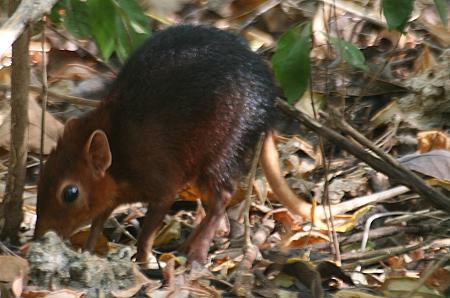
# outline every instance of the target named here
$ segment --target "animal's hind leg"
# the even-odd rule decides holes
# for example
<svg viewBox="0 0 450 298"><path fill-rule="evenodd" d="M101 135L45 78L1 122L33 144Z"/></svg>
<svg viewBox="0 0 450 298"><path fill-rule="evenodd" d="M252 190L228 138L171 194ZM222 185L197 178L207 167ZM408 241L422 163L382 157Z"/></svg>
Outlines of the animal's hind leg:
<svg viewBox="0 0 450 298"><path fill-rule="evenodd" d="M183 249L186 253L190 264L194 261L201 263L205 263L207 259L207 255L213 238L224 216L225 216L226 208L232 196L232 191L224 190L219 191L209 191L208 207L206 216L188 238L183 246Z"/></svg>

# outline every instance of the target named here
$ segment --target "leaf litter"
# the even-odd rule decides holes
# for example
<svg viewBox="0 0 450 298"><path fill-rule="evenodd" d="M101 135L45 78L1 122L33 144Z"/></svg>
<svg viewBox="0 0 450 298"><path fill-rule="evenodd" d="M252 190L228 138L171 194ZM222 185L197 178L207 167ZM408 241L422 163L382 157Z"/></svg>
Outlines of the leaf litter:
<svg viewBox="0 0 450 298"><path fill-rule="evenodd" d="M432 208L429 203L404 189L390 196L375 199L372 204L333 218L333 225L338 234L340 259L330 247L332 239L330 222L322 221L317 225L292 214L279 204L262 174L258 171L253 187L250 221L252 248L244 255L244 227L242 219L244 185L234 200L227 217L210 250L210 262L205 266L194 264L188 269L184 257L176 255L176 249L204 215L205 196L192 187L180 192L180 200L173 207L158 235L153 265L141 272L130 262L145 206L138 204L119 208L105 228L99 251L106 259L70 250L54 234L15 251L29 256L27 261L2 249L0 272L1 291L24 297L93 297L109 293L115 297L147 296L152 297L219 297L223 296L302 297L392 297L414 292L415 297L443 297L449 293L450 273L444 262L449 259L450 244L448 214ZM334 76L330 82L330 71L336 71L332 62L326 70L324 61L339 61L339 57L314 44L312 54L312 90L306 92L299 102L309 111L312 93L315 102L331 90L340 95L363 95L359 100L349 96L345 109L355 125L384 150L399 158L401 163L424 177L431 184L448 193L450 179L447 165L449 161L448 54L437 55L427 47L422 51L421 44L426 37L417 32L401 37L385 30L376 17L378 13L358 14L365 9L376 10L372 4L341 0L336 2L338 25L354 25L353 40L362 51L370 68L376 67L377 61L388 61L378 80L368 85L361 80L361 71L352 68L352 56L347 54L348 72ZM328 170L324 171L319 138L289 119L282 117L277 144L281 157L282 171L297 195L313 202L325 203L324 194L335 204L366 195L376 195L396 188L395 183L325 141L326 157L329 161ZM232 27L255 16L261 20L242 29L254 49L264 52L270 50L274 41L293 24L308 18L308 6L299 7L289 2L275 3L270 10L264 12L263 1L226 1L222 2L208 1L209 9L218 12L211 24ZM155 1L149 1L148 12L170 22L179 22L194 16L204 22L208 16L202 9L188 15L187 1L178 1L158 9ZM59 82L95 77L95 73L67 66L66 59L50 55L50 62L60 65L53 78L57 92L63 93L80 84L65 83L58 86ZM444 46L449 34L434 22L429 9L423 9L423 17L412 21L424 24L432 39L427 44ZM65 104L54 103L50 110L62 120L81 111ZM25 209L28 218L35 216L34 200L26 201ZM61 48L61 40L53 36L50 47ZM46 132L58 131L62 125L53 122ZM319 112L328 112L329 98L327 104L319 104ZM45 148L50 149L56 137L51 135ZM77 63L97 67L90 61L80 59ZM361 68L361 57L357 53L358 59L353 66ZM23 229L33 230L33 219ZM7 139L2 139L2 148L8 149ZM251 260L250 266L241 266L244 260ZM189 3L199 9L205 4ZM9 94L2 89L2 99ZM78 88L77 95L86 94ZM8 166L3 157L0 164ZM365 250L360 248L366 240Z"/></svg>

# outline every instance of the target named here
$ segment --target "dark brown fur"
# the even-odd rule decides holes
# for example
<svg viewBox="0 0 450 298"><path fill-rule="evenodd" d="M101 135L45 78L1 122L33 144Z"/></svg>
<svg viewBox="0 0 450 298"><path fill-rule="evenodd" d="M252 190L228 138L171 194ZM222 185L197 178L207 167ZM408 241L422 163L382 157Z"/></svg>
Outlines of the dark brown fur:
<svg viewBox="0 0 450 298"><path fill-rule="evenodd" d="M230 34L216 29L192 26L176 26L156 34L132 55L115 82L110 94L100 107L79 119L72 120L66 125L64 133L55 150L50 154L39 182L38 194L36 236L52 228L66 238L80 225L93 220L93 228L87 246L91 250L105 220L112 210L120 204L138 201L149 202L149 207L138 242L137 261L145 261L153 242L156 230L173 202L177 191L187 183L194 183L209 196L208 215L190 237L186 245L190 260L205 261L210 243L230 197L234 190L234 182L245 171L244 161L270 120L275 91L271 76L258 56L250 51L240 39ZM62 198L63 188L68 185L76 185L79 190L79 196L74 202L65 202Z"/></svg>

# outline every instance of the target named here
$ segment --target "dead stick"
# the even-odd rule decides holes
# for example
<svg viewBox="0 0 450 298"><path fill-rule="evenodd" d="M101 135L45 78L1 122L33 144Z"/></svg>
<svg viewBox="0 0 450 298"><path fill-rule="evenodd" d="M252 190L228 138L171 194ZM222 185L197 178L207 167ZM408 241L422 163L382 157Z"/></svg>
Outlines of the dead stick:
<svg viewBox="0 0 450 298"><path fill-rule="evenodd" d="M384 238L399 234L399 233L412 235L416 236L433 234L442 230L442 226L432 225L420 225L416 226L388 226L379 228L369 231L369 236L371 240L375 239ZM299 249L290 249L288 253L280 253L284 257L297 256L304 253L307 250L313 251L329 248L329 243L319 243L307 245ZM339 236L340 243L346 245L357 242L360 242L364 236L363 231L349 236ZM270 255L267 259L274 261L280 256L276 254L280 254L279 250L265 250L264 252L265 256ZM351 254L355 258L359 258L359 252L355 252ZM330 259L327 255L317 260L318 261ZM449 246L448 242L435 247ZM350 258L350 254L346 254L346 258Z"/></svg>
<svg viewBox="0 0 450 298"><path fill-rule="evenodd" d="M244 221L245 231L244 230L245 246L244 250L251 246L252 246L251 240L250 225L249 215L251 203L251 196L253 188L253 183L256 173L256 171L261 152L263 141L265 137L265 134L262 134L259 139L255 149L254 155L252 161L250 171L248 175L246 195L245 193Z"/></svg>
<svg viewBox="0 0 450 298"><path fill-rule="evenodd" d="M253 275L251 272L252 265L258 254L259 250L251 241L250 224L249 215L251 203L251 196L253 187L253 183L255 176L265 134L262 134L257 143L251 165L250 171L248 175L246 195L245 197L244 220L244 235L245 243L243 249L243 258L236 271L235 280L233 290L236 295L244 297L248 297L253 285L254 279Z"/></svg>
<svg viewBox="0 0 450 298"><path fill-rule="evenodd" d="M386 248L378 250L372 251L368 251L362 254L356 253L347 253L342 255L342 260L353 260L358 259L357 264L353 263L349 264L343 264L341 268L345 270L353 268L358 265L362 266L366 266L374 264L384 260L389 257L406 253L421 248L427 247L432 244L435 239L430 239L416 244L403 247L396 247Z"/></svg>
<svg viewBox="0 0 450 298"><path fill-rule="evenodd" d="M412 189L424 197L430 200L435 206L443 206L440 208L447 208L444 206L448 206L447 211L450 211L450 199L430 187L419 177L392 157L373 144L372 142L362 135L345 121L342 117L337 117L336 122L338 126L343 132L348 134L363 146L368 148L376 154L380 158L399 172L401 181L410 183Z"/></svg>
<svg viewBox="0 0 450 298"><path fill-rule="evenodd" d="M58 0L22 0L19 6L15 11L13 15L1 26L0 31L0 58L2 58L6 51L21 34L29 23L34 22L38 20L44 15L48 13L57 1Z"/></svg>
<svg viewBox="0 0 450 298"><path fill-rule="evenodd" d="M406 179L403 173L389 164L367 152L356 142L348 139L336 132L314 120L281 100L277 100L275 105L284 113L300 121L307 127L317 133L322 135L331 141L336 143L345 150L366 163L376 170L381 172L392 178L401 180L400 181L405 185L423 197L428 199L439 208L445 211L450 211L450 200L443 195L423 183L419 184L415 181L410 181Z"/></svg>
<svg viewBox="0 0 450 298"><path fill-rule="evenodd" d="M409 292L405 298L418 297L414 295L420 290L420 289L439 268L443 267L446 262L450 259L450 253L447 253L441 258L437 261L433 261L432 265L424 272L426 273L422 273L421 276L419 283Z"/></svg>
<svg viewBox="0 0 450 298"><path fill-rule="evenodd" d="M52 98L51 102L65 102L79 106L96 107L100 104L100 100L92 100L74 96L66 95L52 91L48 90L48 95L51 99ZM42 92L42 88L43 87L39 86L30 85L29 88L34 91L38 92ZM3 91L10 91L11 89L10 85L0 84L0 90Z"/></svg>
<svg viewBox="0 0 450 298"><path fill-rule="evenodd" d="M348 200L332 206L334 214L339 214L354 210L363 206L377 202L380 202L397 196L405 193L409 191L409 188L405 186L397 186L390 189L383 191L364 196L359 197Z"/></svg>

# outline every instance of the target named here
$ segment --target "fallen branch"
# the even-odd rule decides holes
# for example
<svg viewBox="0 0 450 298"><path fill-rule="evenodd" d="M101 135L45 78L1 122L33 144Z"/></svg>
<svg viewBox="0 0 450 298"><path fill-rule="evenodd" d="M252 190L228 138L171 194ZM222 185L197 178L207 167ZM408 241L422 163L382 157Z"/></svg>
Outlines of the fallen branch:
<svg viewBox="0 0 450 298"><path fill-rule="evenodd" d="M0 59L4 56L5 52L9 49L14 42L21 34L24 30L28 24L34 22L38 20L44 15L50 12L51 9L58 0L22 0L19 6L15 11L13 15L6 21L0 29L0 40L2 41L0 44Z"/></svg>
<svg viewBox="0 0 450 298"><path fill-rule="evenodd" d="M352 137L359 143L373 152L390 166L397 171L400 176L401 181L407 182L416 187L412 187L415 191L432 202L435 206L443 206L440 208L448 208L445 210L450 211L450 198L445 197L444 195L436 191L425 183L422 179L391 156L377 147L369 140L361 134L349 124L340 116L335 122L342 131Z"/></svg>
<svg viewBox="0 0 450 298"><path fill-rule="evenodd" d="M419 178L410 181L410 176L405 176L405 173L397 167L394 167L380 158L366 151L367 150L355 141L347 138L307 116L303 113L297 110L282 100L277 100L276 105L282 112L298 120L307 127L312 130L328 139L353 155L366 163L376 170L385 174L391 178L399 180L399 182L433 203L436 207L448 212L450 209L450 199L427 185Z"/></svg>
<svg viewBox="0 0 450 298"><path fill-rule="evenodd" d="M369 231L369 236L371 240L379 239L401 234L406 234L416 236L436 234L442 231L442 227L435 225L418 225L414 226L390 226L382 227ZM263 256L268 259L275 262L281 258L289 258L304 254L305 251L316 251L326 249L330 246L328 242L318 242L320 243L310 244L300 248L292 248L285 252L283 252L278 249L271 249L262 251ZM353 243L360 242L364 236L364 232L360 232L347 237L339 235L339 242L344 245L348 245ZM446 246L449 246L450 241L446 239L439 244L437 239L430 248L438 248ZM364 252L356 257L355 258L351 257L355 252L344 255L345 259L350 261L368 252ZM317 262L329 260L329 255L325 255L316 260Z"/></svg>
<svg viewBox="0 0 450 298"><path fill-rule="evenodd" d="M396 256L410 252L421 248L424 250L432 246L439 248L446 247L447 243L440 243L438 239L434 239L432 238L419 243L405 246L397 247L390 247L377 250L368 251L361 253L356 253L352 252L343 254L342 259L346 261L353 261L353 263L349 263L343 264L341 268L344 270L354 269L353 268L358 265L363 266L367 266L375 264L380 262L392 256ZM436 242L441 245L434 244Z"/></svg>
<svg viewBox="0 0 450 298"><path fill-rule="evenodd" d="M100 103L100 101L98 100L87 99L79 97L67 95L56 92L49 90L48 92L48 96L51 97L49 101L54 103L57 102L64 102L79 106L86 107L97 107ZM0 84L0 90L3 91L10 91L11 89L10 85ZM42 91L42 87L33 85L30 85L29 88L33 91L40 92Z"/></svg>
<svg viewBox="0 0 450 298"><path fill-rule="evenodd" d="M247 189L245 198L244 221L244 225L245 229L244 236L243 258L235 272L235 281L233 291L236 295L243 297L248 297L253 287L254 279L252 271L251 273L252 266L259 252L258 248L252 244L250 232L250 217L249 217L251 202L251 196L253 188L253 184L259 159L265 135L263 133L260 137L255 149L254 155L251 163L251 167L247 179Z"/></svg>

